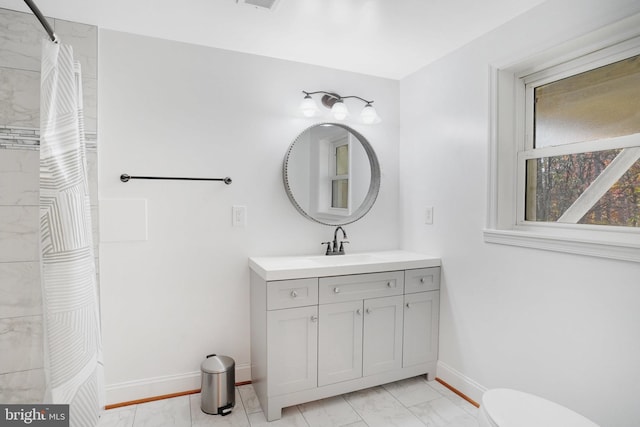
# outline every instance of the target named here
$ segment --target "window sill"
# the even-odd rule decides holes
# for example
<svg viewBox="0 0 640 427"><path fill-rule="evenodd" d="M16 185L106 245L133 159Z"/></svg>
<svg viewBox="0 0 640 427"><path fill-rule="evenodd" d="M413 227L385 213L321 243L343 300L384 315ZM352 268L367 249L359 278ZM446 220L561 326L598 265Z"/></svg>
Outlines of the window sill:
<svg viewBox="0 0 640 427"><path fill-rule="evenodd" d="M597 240L578 237L519 230L507 230L485 229L483 233L485 242L553 251L635 262L640 262L640 244L636 243L611 240Z"/></svg>

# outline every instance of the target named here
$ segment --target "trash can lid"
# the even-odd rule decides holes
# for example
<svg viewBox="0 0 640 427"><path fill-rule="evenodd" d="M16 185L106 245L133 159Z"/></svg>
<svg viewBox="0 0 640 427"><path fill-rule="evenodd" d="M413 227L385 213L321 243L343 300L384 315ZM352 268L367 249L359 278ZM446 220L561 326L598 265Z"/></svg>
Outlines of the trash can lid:
<svg viewBox="0 0 640 427"><path fill-rule="evenodd" d="M223 373L228 371L234 368L235 364L234 360L230 357L221 355L214 355L209 356L202 362L201 366L201 370L206 373Z"/></svg>

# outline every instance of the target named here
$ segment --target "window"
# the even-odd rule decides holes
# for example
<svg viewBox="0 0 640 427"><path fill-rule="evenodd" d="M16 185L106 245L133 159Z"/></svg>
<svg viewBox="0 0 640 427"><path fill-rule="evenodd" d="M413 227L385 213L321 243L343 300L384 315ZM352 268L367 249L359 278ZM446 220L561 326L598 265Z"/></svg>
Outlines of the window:
<svg viewBox="0 0 640 427"><path fill-rule="evenodd" d="M339 127L322 127L323 133L312 147L314 151L312 158L312 188L317 189L316 194L311 195L312 203L311 210L316 217L326 220L338 220L352 213L352 187L353 183L352 170L353 153L352 137L350 133Z"/></svg>
<svg viewBox="0 0 640 427"><path fill-rule="evenodd" d="M636 55L629 58L558 80L554 80L553 70L547 70L543 78L525 78L527 130L528 138L524 149L519 154L518 165L525 168L524 197L524 221L553 222L610 226L640 227L640 56Z"/></svg>
<svg viewBox="0 0 640 427"><path fill-rule="evenodd" d="M340 142L332 144L331 172L330 176L332 191L332 208L345 209L349 209L349 167L350 161L348 140L345 139Z"/></svg>
<svg viewBox="0 0 640 427"><path fill-rule="evenodd" d="M640 262L640 17L607 27L515 65L491 68L492 134L490 160L489 209L485 241Z"/></svg>

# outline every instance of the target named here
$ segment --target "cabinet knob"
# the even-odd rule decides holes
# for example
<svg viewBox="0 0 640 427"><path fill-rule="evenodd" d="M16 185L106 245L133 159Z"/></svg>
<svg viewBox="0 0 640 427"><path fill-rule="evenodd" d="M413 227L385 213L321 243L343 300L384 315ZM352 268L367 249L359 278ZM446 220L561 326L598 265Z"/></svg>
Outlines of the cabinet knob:
<svg viewBox="0 0 640 427"><path fill-rule="evenodd" d="M334 293L339 293L340 291L341 290L337 287L334 287Z"/></svg>
<svg viewBox="0 0 640 427"><path fill-rule="evenodd" d="M318 318L318 316L316 315L312 315L310 319L311 319L312 322L317 322Z"/></svg>
<svg viewBox="0 0 640 427"><path fill-rule="evenodd" d="M388 283L387 281L387 285L389 288L393 287L393 284L390 280Z"/></svg>
<svg viewBox="0 0 640 427"><path fill-rule="evenodd" d="M410 308L410 303L406 303L406 307L409 308Z"/></svg>
<svg viewBox="0 0 640 427"><path fill-rule="evenodd" d="M365 308L367 309L365 310L367 314L369 314L373 311L369 308Z"/></svg>
<svg viewBox="0 0 640 427"><path fill-rule="evenodd" d="M420 283L423 284L425 283L425 278L423 277L420 278Z"/></svg>
<svg viewBox="0 0 640 427"><path fill-rule="evenodd" d="M292 298L296 298L298 295L296 291L294 289L290 294Z"/></svg>
<svg viewBox="0 0 640 427"><path fill-rule="evenodd" d="M361 309L357 309L356 312L357 315L361 315L362 313Z"/></svg>

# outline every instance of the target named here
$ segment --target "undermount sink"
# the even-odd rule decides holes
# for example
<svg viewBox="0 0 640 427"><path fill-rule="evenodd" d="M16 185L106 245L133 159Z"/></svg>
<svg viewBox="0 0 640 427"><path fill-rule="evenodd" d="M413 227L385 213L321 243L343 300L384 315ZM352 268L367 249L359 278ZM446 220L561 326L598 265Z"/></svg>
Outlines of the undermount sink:
<svg viewBox="0 0 640 427"><path fill-rule="evenodd" d="M440 259L422 254L399 250L389 251L373 252L326 256L290 256L268 257L249 257L249 263L252 270L265 280L284 280L305 277L313 277L348 274L353 274L433 267L440 266Z"/></svg>

